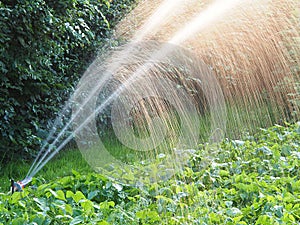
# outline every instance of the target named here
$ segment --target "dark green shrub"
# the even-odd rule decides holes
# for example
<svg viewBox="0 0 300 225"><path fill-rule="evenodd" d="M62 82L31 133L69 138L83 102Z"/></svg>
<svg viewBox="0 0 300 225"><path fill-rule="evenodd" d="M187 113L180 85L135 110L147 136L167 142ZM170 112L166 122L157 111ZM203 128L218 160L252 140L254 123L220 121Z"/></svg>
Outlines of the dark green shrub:
<svg viewBox="0 0 300 225"><path fill-rule="evenodd" d="M60 0L56 1L46 0L1 0L0 5L0 95L0 153L2 157L2 161L19 156L23 158L34 154L51 125L51 120L55 117L64 102L68 97L82 74L95 55L98 49L107 42L112 28L126 11L131 9L135 0L118 0L114 1L102 0Z"/></svg>

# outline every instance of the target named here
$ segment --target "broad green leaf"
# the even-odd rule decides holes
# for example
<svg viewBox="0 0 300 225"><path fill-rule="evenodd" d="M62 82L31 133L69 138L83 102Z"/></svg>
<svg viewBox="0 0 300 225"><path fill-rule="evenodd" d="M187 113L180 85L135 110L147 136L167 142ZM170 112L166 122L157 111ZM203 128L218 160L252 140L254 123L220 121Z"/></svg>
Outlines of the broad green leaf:
<svg viewBox="0 0 300 225"><path fill-rule="evenodd" d="M74 194L73 192L68 190L66 193L66 198L73 198Z"/></svg>
<svg viewBox="0 0 300 225"><path fill-rule="evenodd" d="M73 200L77 203L81 200L86 199L82 192L80 191L76 191L76 193L72 196Z"/></svg>
<svg viewBox="0 0 300 225"><path fill-rule="evenodd" d="M101 202L100 205L101 210L102 209L107 209L112 208L116 205L115 204L113 201L104 201L106 202Z"/></svg>
<svg viewBox="0 0 300 225"><path fill-rule="evenodd" d="M89 215L93 213L94 213L94 209L93 202L89 200L86 199L86 200L81 201L80 203L84 211L87 215Z"/></svg>
<svg viewBox="0 0 300 225"><path fill-rule="evenodd" d="M61 190L60 190L56 191L57 196L56 197L56 198L61 200L66 201L65 195L63 191Z"/></svg>

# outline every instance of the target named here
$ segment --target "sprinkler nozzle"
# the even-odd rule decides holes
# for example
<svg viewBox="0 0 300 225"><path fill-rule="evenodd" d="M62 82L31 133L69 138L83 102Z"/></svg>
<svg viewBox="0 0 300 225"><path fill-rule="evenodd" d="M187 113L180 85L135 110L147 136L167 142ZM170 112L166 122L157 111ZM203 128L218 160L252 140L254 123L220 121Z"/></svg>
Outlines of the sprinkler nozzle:
<svg viewBox="0 0 300 225"><path fill-rule="evenodd" d="M27 178L22 181L19 181L15 182L12 178L11 181L11 190L12 194L15 192L22 192L25 187L31 180L31 178Z"/></svg>
<svg viewBox="0 0 300 225"><path fill-rule="evenodd" d="M11 180L11 190L12 194L15 192L21 192L23 190L24 186L22 183L22 182L19 181L15 182L12 178Z"/></svg>

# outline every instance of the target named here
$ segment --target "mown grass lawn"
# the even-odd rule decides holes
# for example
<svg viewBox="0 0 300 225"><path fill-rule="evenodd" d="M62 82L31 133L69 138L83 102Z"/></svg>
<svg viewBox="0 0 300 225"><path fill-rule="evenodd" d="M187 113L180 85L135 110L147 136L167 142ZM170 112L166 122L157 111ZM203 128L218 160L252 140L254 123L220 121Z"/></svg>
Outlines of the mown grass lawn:
<svg viewBox="0 0 300 225"><path fill-rule="evenodd" d="M36 178L44 180L45 183L49 181L54 180L58 177L68 176L72 174L72 169L76 170L80 172L86 172L84 173L92 172L91 168L88 164L83 158L79 150L75 149L76 150L66 150L61 152L51 160L47 164L37 175ZM9 190L10 183L10 179L14 178L15 180L22 179L26 176L32 163L19 161L17 162L12 162L6 165L2 165L0 172L0 191L5 192Z"/></svg>
<svg viewBox="0 0 300 225"><path fill-rule="evenodd" d="M282 126L276 125L267 129L262 129L255 135L247 135L241 140L226 139L218 146L199 146L199 148L189 161L183 172L166 181L157 182L150 185L135 187L119 184L99 174L91 172L87 164L75 164L69 167L62 167L73 160L60 158L50 163L32 182L38 189L26 188L23 192L10 195L4 188L10 185L3 185L0 195L0 224L163 224L299 224L300 218L300 123ZM203 157L210 148L216 152L214 157ZM65 153L67 157L71 153ZM80 157L75 155L76 160Z"/></svg>

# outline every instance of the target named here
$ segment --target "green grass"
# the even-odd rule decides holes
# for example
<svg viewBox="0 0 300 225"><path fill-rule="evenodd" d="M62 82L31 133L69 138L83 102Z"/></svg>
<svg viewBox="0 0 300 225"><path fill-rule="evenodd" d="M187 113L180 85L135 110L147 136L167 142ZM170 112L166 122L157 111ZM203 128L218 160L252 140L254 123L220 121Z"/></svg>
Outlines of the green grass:
<svg viewBox="0 0 300 225"><path fill-rule="evenodd" d="M42 178L47 181L54 180L59 177L66 176L72 174L73 169L80 172L85 172L87 173L92 171L92 170L88 163L84 159L81 154L79 150L64 150L59 153L45 165L43 169L37 173L36 177L37 179ZM8 191L10 186L10 177L16 180L20 180L24 178L29 170L32 163L19 161L20 162L12 162L6 165L1 165L0 184L0 191Z"/></svg>

